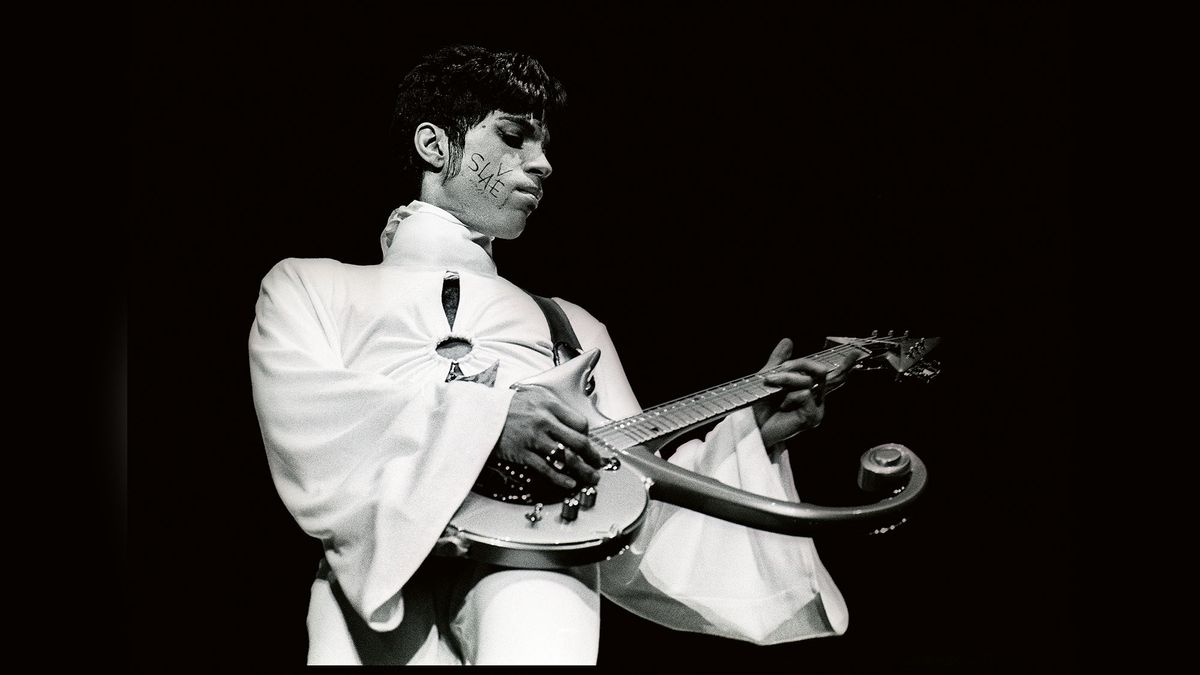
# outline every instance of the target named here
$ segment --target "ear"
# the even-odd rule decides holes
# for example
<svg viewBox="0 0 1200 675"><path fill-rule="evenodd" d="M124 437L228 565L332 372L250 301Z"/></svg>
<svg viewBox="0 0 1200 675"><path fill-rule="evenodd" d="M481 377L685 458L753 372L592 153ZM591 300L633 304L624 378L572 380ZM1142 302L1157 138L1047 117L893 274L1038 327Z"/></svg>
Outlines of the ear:
<svg viewBox="0 0 1200 675"><path fill-rule="evenodd" d="M414 133L414 146L417 152L422 159L440 171L446 164L448 153L448 140L445 132L439 127L431 123L426 122L418 125Z"/></svg>

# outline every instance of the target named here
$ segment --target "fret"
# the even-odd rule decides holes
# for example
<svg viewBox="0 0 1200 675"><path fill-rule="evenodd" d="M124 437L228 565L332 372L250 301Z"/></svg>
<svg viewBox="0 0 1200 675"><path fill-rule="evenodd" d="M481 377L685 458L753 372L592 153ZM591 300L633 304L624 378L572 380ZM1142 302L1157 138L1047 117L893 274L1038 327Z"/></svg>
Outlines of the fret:
<svg viewBox="0 0 1200 675"><path fill-rule="evenodd" d="M640 437L642 441L650 440L656 436L654 432L650 430L644 419L636 419L631 426L631 432Z"/></svg>
<svg viewBox="0 0 1200 675"><path fill-rule="evenodd" d="M742 388L742 394L749 399L751 403L759 401L766 395L766 391L762 389L760 383L751 383Z"/></svg>
<svg viewBox="0 0 1200 675"><path fill-rule="evenodd" d="M775 386L770 386L763 383L756 383L752 389L752 393L760 398L764 398L779 391L782 388Z"/></svg>
<svg viewBox="0 0 1200 675"><path fill-rule="evenodd" d="M649 435L637 425L636 417L631 419L621 424L623 431L639 442L643 442L650 439Z"/></svg>
<svg viewBox="0 0 1200 675"><path fill-rule="evenodd" d="M755 382L746 387L746 393L753 396L760 398L764 397L772 392L773 390L768 388L768 386L761 382Z"/></svg>
<svg viewBox="0 0 1200 675"><path fill-rule="evenodd" d="M628 438L621 438L623 439L618 439L608 444L611 447L618 450L626 450L639 444L637 442Z"/></svg>
<svg viewBox="0 0 1200 675"><path fill-rule="evenodd" d="M739 405L743 405L752 402L754 399L746 395L741 388L732 389L730 393L735 399Z"/></svg>
<svg viewBox="0 0 1200 675"><path fill-rule="evenodd" d="M669 431L673 431L677 429L681 426L677 419L667 411L664 409L657 409L655 412L656 418L661 426L665 427Z"/></svg>
<svg viewBox="0 0 1200 675"><path fill-rule="evenodd" d="M725 393L718 399L725 412L735 409L740 406L735 397Z"/></svg>
<svg viewBox="0 0 1200 675"><path fill-rule="evenodd" d="M723 412L727 412L732 405L725 395L719 392L710 392L708 395L708 405L712 406Z"/></svg>
<svg viewBox="0 0 1200 675"><path fill-rule="evenodd" d="M660 419L659 413L647 411L646 416L643 421L644 424L649 431L653 431L657 434L662 431L662 423Z"/></svg>
<svg viewBox="0 0 1200 675"><path fill-rule="evenodd" d="M593 430L589 435L599 440L602 445L611 448L615 448L619 444L619 440L614 433L610 425Z"/></svg>
<svg viewBox="0 0 1200 675"><path fill-rule="evenodd" d="M680 403L681 409L690 417L694 417L699 414L703 414L700 409L695 399L693 398L684 401Z"/></svg>
<svg viewBox="0 0 1200 675"><path fill-rule="evenodd" d="M678 406L674 406L668 411L672 419L677 421L679 427L681 428L688 425L690 422L685 410Z"/></svg>
<svg viewBox="0 0 1200 675"><path fill-rule="evenodd" d="M600 439L601 444L606 447L616 450L624 450L634 446L638 445L642 442L628 433L626 429L620 428L610 425L599 429L590 435Z"/></svg>
<svg viewBox="0 0 1200 675"><path fill-rule="evenodd" d="M635 441L624 429L615 424L610 424L596 431L597 433L602 434L606 443L620 447L629 447L624 444L628 441Z"/></svg>
<svg viewBox="0 0 1200 675"><path fill-rule="evenodd" d="M623 443L625 443L624 448L633 447L631 446L640 444L642 440L637 438L630 433L627 428L618 428L617 431L619 435L619 440Z"/></svg>
<svg viewBox="0 0 1200 675"><path fill-rule="evenodd" d="M719 396L718 400L726 410L729 410L738 407L736 400L731 394L723 390L718 396Z"/></svg>
<svg viewBox="0 0 1200 675"><path fill-rule="evenodd" d="M695 422L696 418L693 412L683 405L679 404L674 412L675 416L682 421L682 426L686 426Z"/></svg>
<svg viewBox="0 0 1200 675"><path fill-rule="evenodd" d="M637 415L607 424L594 430L591 434L606 446L623 450L702 422L725 415L734 410L756 402L780 390L780 386L767 384L765 380L767 375L782 371L782 365L768 371L752 374L648 409ZM831 368L840 367L851 354L869 355L871 351L847 344L841 344L805 357Z"/></svg>
<svg viewBox="0 0 1200 675"><path fill-rule="evenodd" d="M661 427L651 428L648 424L644 424L639 428L646 436L646 440L650 440L661 435L664 431Z"/></svg>

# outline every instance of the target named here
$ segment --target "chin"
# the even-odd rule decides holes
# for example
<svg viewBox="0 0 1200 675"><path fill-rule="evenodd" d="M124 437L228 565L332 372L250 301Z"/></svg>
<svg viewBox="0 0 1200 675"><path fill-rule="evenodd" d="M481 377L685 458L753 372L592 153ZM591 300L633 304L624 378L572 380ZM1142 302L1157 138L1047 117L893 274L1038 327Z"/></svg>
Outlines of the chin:
<svg viewBox="0 0 1200 675"><path fill-rule="evenodd" d="M511 230L507 229L495 235L495 238L503 240L513 240L519 237L522 233L524 229L524 225Z"/></svg>
<svg viewBox="0 0 1200 675"><path fill-rule="evenodd" d="M497 227L493 236L498 239L510 240L519 237L523 232L526 226L526 222L525 218L521 218L503 222Z"/></svg>

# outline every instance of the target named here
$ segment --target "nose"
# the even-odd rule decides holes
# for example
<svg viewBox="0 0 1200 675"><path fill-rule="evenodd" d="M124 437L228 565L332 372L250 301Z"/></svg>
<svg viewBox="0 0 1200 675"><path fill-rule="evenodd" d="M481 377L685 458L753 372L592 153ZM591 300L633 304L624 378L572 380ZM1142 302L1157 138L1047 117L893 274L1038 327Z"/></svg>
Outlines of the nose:
<svg viewBox="0 0 1200 675"><path fill-rule="evenodd" d="M529 173L538 176L542 181L549 177L553 170L544 149L539 146L534 154L525 164L525 170Z"/></svg>

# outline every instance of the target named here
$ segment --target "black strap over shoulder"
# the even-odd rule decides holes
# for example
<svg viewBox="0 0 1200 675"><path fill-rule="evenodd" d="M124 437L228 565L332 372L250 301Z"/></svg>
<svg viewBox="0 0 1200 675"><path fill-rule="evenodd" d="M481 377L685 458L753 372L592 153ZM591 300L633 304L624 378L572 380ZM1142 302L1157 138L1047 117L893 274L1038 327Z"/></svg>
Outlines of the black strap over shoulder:
<svg viewBox="0 0 1200 675"><path fill-rule="evenodd" d="M582 349L577 337L563 309L552 299L530 293L529 295L535 300L546 317L550 330L555 366L579 355Z"/></svg>
<svg viewBox="0 0 1200 675"><path fill-rule="evenodd" d="M505 502L535 503L535 494L541 495L536 501L545 502L563 501L570 493L530 470L527 478L523 472L517 475L516 466L493 455L485 466L473 487L474 492ZM558 366L581 354L581 345L562 307L552 299L526 292L537 304L545 316L550 332L554 365ZM584 393L591 396L595 389L594 377L589 376L584 386Z"/></svg>

